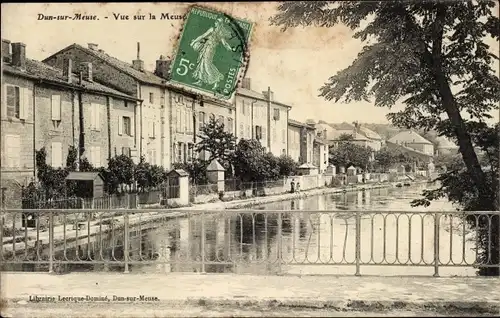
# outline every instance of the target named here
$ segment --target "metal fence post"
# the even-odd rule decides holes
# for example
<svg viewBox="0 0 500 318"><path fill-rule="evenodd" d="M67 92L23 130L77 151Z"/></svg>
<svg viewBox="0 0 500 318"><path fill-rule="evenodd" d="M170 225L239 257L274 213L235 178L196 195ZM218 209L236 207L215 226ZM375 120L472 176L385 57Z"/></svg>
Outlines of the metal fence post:
<svg viewBox="0 0 500 318"><path fill-rule="evenodd" d="M355 222L355 257L356 269L355 276L360 276L360 268L361 248L361 215L359 211L356 211Z"/></svg>
<svg viewBox="0 0 500 318"><path fill-rule="evenodd" d="M206 212L202 211L201 220L201 259L201 272L202 274L206 273L205 268L205 256L206 258L205 251L205 241L206 237L205 224L205 213Z"/></svg>
<svg viewBox="0 0 500 318"><path fill-rule="evenodd" d="M440 213L435 213L434 216L434 272L433 276L435 277L439 277L439 246L440 248L439 240L440 220Z"/></svg>
<svg viewBox="0 0 500 318"><path fill-rule="evenodd" d="M53 273L54 249L54 230L53 213L51 210L49 213L49 273Z"/></svg>
<svg viewBox="0 0 500 318"><path fill-rule="evenodd" d="M277 230L278 248L277 255L278 261L278 273L279 275L282 271L282 214L283 213L279 212L278 217L278 232Z"/></svg>
<svg viewBox="0 0 500 318"><path fill-rule="evenodd" d="M129 216L127 211L125 211L124 218L124 260L125 264L124 273L129 273Z"/></svg>

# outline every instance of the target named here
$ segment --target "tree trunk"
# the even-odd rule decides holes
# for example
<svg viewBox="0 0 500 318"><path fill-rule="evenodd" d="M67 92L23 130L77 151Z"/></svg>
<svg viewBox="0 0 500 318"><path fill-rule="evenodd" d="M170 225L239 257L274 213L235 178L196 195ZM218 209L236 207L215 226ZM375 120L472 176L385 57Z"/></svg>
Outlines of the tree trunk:
<svg viewBox="0 0 500 318"><path fill-rule="evenodd" d="M488 187L485 175L481 167L473 146L470 135L462 118L448 81L443 69L442 58L442 42L447 9L446 5L442 4L437 6L436 18L434 25L432 49L431 53L425 50L425 56L430 65L432 72L442 104L452 125L459 144L459 149L468 171L476 187L479 194L478 199L481 210L486 211L496 211L494 201L491 195L491 191ZM500 276L500 263L499 259L500 251L500 240L498 218L493 215L489 215L492 222L489 226L489 235L487 235L487 242L483 242L484 255L485 259L489 260L488 265L498 265L495 267L480 267L480 274L487 276ZM479 235L483 235L480 229L476 229Z"/></svg>

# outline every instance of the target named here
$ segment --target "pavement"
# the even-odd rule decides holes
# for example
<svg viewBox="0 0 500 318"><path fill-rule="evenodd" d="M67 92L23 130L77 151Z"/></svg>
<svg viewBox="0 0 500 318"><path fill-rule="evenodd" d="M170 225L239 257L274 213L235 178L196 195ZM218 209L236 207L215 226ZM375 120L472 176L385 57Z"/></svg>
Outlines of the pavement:
<svg viewBox="0 0 500 318"><path fill-rule="evenodd" d="M160 274L86 273L74 273L59 275L43 273L23 273L3 272L1 276L1 317L113 317L155 317L258 316L328 316L332 317L349 316L417 316L475 315L500 316L500 278L475 277L465 278L345 276L259 276L252 275L178 273ZM102 297L98 300L85 299L88 297ZM32 301L36 295L43 301Z"/></svg>

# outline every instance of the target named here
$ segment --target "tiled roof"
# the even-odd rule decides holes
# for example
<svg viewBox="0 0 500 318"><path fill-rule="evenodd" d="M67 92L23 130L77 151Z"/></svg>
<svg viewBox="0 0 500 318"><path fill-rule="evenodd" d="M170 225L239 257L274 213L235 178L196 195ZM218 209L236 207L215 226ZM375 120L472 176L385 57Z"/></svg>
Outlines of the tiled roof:
<svg viewBox="0 0 500 318"><path fill-rule="evenodd" d="M338 130L354 130L354 125L344 122L342 123L334 126Z"/></svg>
<svg viewBox="0 0 500 318"><path fill-rule="evenodd" d="M90 55L93 55L98 58L113 66L124 73L143 83L172 88L193 95L199 94L187 89L184 87L170 82L166 79L162 78L147 70L140 71L134 68L131 64L118 59L102 51L94 50L90 49L78 44L74 43L45 59L44 61L49 59L53 56L70 49L75 48L83 51ZM223 104L231 107L231 103L203 95L205 100Z"/></svg>
<svg viewBox="0 0 500 318"><path fill-rule="evenodd" d="M360 127L360 132L364 134L367 137L371 139L374 139L381 140L382 138L379 134L363 126Z"/></svg>
<svg viewBox="0 0 500 318"><path fill-rule="evenodd" d="M388 140L389 141L393 143L408 143L427 144L432 145L432 143L415 132L410 130L406 131L403 131L397 134Z"/></svg>
<svg viewBox="0 0 500 318"><path fill-rule="evenodd" d="M97 172L70 172L66 178L68 180L94 180L99 176L100 178L100 174Z"/></svg>
<svg viewBox="0 0 500 318"><path fill-rule="evenodd" d="M63 85L72 86L76 88L81 88L100 93L123 97L124 99L137 100L133 97L98 83L82 80L82 85L79 85L79 78L73 74L71 85L63 75L62 70L57 69L39 61L30 59L26 59L26 69L24 72L18 68L8 64L4 64L4 71L22 76L26 76L49 81L55 84L59 84Z"/></svg>
<svg viewBox="0 0 500 318"><path fill-rule="evenodd" d="M288 124L293 125L291 126L304 127L311 129L315 129L315 128L305 123L300 122L292 119L288 119Z"/></svg>
<svg viewBox="0 0 500 318"><path fill-rule="evenodd" d="M387 143L394 145L410 153L413 153L418 154L423 156L432 157L434 157L433 156L422 152L417 150L410 147L405 146L397 143L392 142L388 140Z"/></svg>
<svg viewBox="0 0 500 318"><path fill-rule="evenodd" d="M159 85L163 85L166 80L162 78L157 76L153 73L147 70L141 71L134 69L132 65L126 62L120 60L114 57L109 55L103 51L93 50L85 47L76 43L75 43L48 57L46 60L50 59L53 56L60 53L72 48L76 48L96 57L101 59L127 74L133 77L137 80L145 83Z"/></svg>
<svg viewBox="0 0 500 318"><path fill-rule="evenodd" d="M263 94L256 91L240 87L236 89L236 94L257 99L264 100L264 101L268 99ZM272 103L275 104L288 107L292 107L291 106L281 102L274 100L273 99Z"/></svg>

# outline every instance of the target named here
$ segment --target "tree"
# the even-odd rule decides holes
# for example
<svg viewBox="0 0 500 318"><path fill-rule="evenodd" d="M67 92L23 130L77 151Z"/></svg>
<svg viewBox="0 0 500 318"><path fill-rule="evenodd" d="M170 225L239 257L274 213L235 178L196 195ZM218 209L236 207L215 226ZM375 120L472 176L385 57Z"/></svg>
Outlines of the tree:
<svg viewBox="0 0 500 318"><path fill-rule="evenodd" d="M340 166L346 166L353 165L365 169L369 164L371 153L370 148L357 145L351 142L345 141L339 143L337 147L330 148L329 155L329 160L332 164Z"/></svg>
<svg viewBox="0 0 500 318"><path fill-rule="evenodd" d="M125 155L120 155L113 158L109 159L108 163L108 167L106 175L107 181L109 184L108 188L114 193L119 186L123 184L130 185L133 183L134 177L134 164L133 160L129 157Z"/></svg>
<svg viewBox="0 0 500 318"><path fill-rule="evenodd" d="M267 175L264 170L267 165L264 158L264 149L258 140L251 140L241 139L237 145L232 157L232 161L235 171L235 175L239 177L243 182L264 181Z"/></svg>
<svg viewBox="0 0 500 318"><path fill-rule="evenodd" d="M279 175L284 176L289 176L294 175L297 173L299 165L298 164L293 158L287 155L281 155L278 159L279 171Z"/></svg>
<svg viewBox="0 0 500 318"><path fill-rule="evenodd" d="M200 141L196 145L196 152L205 151L209 153L209 157L208 161L210 162L214 159L218 160L226 169L226 172L231 173L229 164L233 151L234 153L236 142L236 137L231 133L224 130L224 123L221 123L214 118L210 118L209 122L202 127L199 135Z"/></svg>
<svg viewBox="0 0 500 318"><path fill-rule="evenodd" d="M396 157L392 151L386 147L385 147L378 151L375 155L375 164L376 168L379 168L382 172L386 172L390 168L396 164Z"/></svg>
<svg viewBox="0 0 500 318"><path fill-rule="evenodd" d="M475 153L471 136L476 125L488 117L491 110L497 108L500 97L500 80L492 68L492 62L499 59L489 51L489 46L485 41L485 34L497 41L500 37L500 19L491 12L497 2L492 1L451 1L419 2L387 1L361 2L356 1L334 2L286 2L279 5L277 15L271 18L271 23L282 26L284 31L289 27L316 25L329 28L341 22L356 31L354 37L367 43L352 64L332 77L320 90L324 99L337 101L368 100L373 96L376 106L391 107L403 99L405 110L387 115L394 125L411 128L435 129L439 134L456 139L472 185L478 191L476 209L493 211L497 210L492 189ZM494 236L500 241L498 225L491 225ZM499 268L489 268L488 275L499 275ZM471 120L464 120L461 115L467 111Z"/></svg>
<svg viewBox="0 0 500 318"><path fill-rule="evenodd" d="M348 134L344 133L342 134L338 137L339 142L340 141L353 141L354 139L353 135L352 134Z"/></svg>

